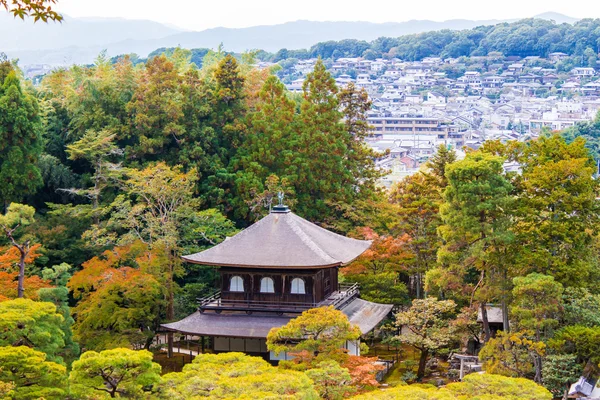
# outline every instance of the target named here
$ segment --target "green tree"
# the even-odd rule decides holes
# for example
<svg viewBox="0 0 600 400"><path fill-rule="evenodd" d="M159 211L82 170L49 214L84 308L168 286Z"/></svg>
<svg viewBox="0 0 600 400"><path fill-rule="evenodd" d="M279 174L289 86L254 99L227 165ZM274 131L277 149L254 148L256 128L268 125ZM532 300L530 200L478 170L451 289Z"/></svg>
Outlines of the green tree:
<svg viewBox="0 0 600 400"><path fill-rule="evenodd" d="M343 313L330 306L310 309L304 312L299 316L291 320L285 325L279 328L272 328L267 337L267 348L277 354L283 352L294 353L307 352L308 357L318 357L321 353L325 357L330 357L341 352L343 347L347 341L357 341L362 333L358 327L351 324Z"/></svg>
<svg viewBox="0 0 600 400"><path fill-rule="evenodd" d="M358 400L383 400L406 399L433 400L522 400L552 400L552 394L543 387L536 384L532 380L521 378L513 378L486 373L487 374L470 374L464 377L462 382L451 383L440 389L427 385L405 385L375 392L371 392L352 398Z"/></svg>
<svg viewBox="0 0 600 400"><path fill-rule="evenodd" d="M64 317L58 312L54 304L47 302L37 302L27 299L17 299L0 302L0 346L28 346L45 353L50 361L62 363L61 353L65 351L65 333L63 329Z"/></svg>
<svg viewBox="0 0 600 400"><path fill-rule="evenodd" d="M270 76L265 82L259 94L259 100L256 105L256 110L248 114L246 118L246 123L250 132L242 143L232 163L236 174L236 195L234 204L240 217L251 220L253 215L262 215L256 208L257 203L255 198L267 188L269 175L277 176L278 180L295 181L295 166L291 164L294 154L292 144L294 140L293 129L295 121L295 104L288 96L285 90L285 86L274 76Z"/></svg>
<svg viewBox="0 0 600 400"><path fill-rule="evenodd" d="M582 367L577 361L576 356L572 354L558 354L556 355L547 355L543 361L543 385L556 397L561 397L566 400L570 386L578 380L582 373Z"/></svg>
<svg viewBox="0 0 600 400"><path fill-rule="evenodd" d="M411 346L420 352L419 365L417 376L420 379L424 377L427 360L431 352L446 347L453 339L453 333L452 328L449 323L450 318L450 314L454 312L456 305L453 300L447 300L439 301L432 297L428 297L424 299L414 299L411 308L406 311L400 312L395 315L397 328L407 327L408 331L400 335L394 337L394 341L407 344Z"/></svg>
<svg viewBox="0 0 600 400"><path fill-rule="evenodd" d="M102 192L107 186L111 168L116 165L109 163L110 158L123 153L114 142L116 137L115 133L105 129L100 131L88 130L81 139L67 146L67 152L71 160L75 160L82 159L88 162L93 166L94 172L92 179L94 184L93 188L87 189L71 189L70 192L87 197L92 203L92 215L96 224L99 224L100 200Z"/></svg>
<svg viewBox="0 0 600 400"><path fill-rule="evenodd" d="M132 116L134 129L132 133L135 144L131 145L131 154L149 160L154 160L158 154L164 160L170 160L175 159L175 153L178 148L178 144L185 135L183 107L184 100L180 91L181 78L173 62L163 55L151 58L145 65L145 69L140 78L140 83L127 107Z"/></svg>
<svg viewBox="0 0 600 400"><path fill-rule="evenodd" d="M72 267L69 264L63 263L49 268L42 269L42 276L47 280L51 281L57 287L49 288L43 288L38 291L40 301L52 303L56 306L57 312L63 316L63 322L60 327L64 333L64 340L65 344L64 348L59 354L65 361L68 366L79 355L80 350L78 345L74 340L72 330L74 322L69 305L69 291L66 286L71 276Z"/></svg>
<svg viewBox="0 0 600 400"><path fill-rule="evenodd" d="M375 274L366 273L354 275L346 275L346 279L359 284L361 292L361 298L369 301L387 304L394 304L398 305L407 303L410 298L405 284L399 280L398 273L390 272L384 272Z"/></svg>
<svg viewBox="0 0 600 400"><path fill-rule="evenodd" d="M403 249L411 255L406 261L410 273L414 278L414 293L417 298L423 298L423 278L426 273L437 265L437 250L440 246L440 239L437 233L437 229L441 224L439 213L443 191L447 185L445 174L446 167L456 160L456 153L440 144L435 155L430 158L426 165L427 169L405 178L393 187L390 192L390 201L398 206L397 210L399 222L397 229L406 234L410 237Z"/></svg>
<svg viewBox="0 0 600 400"><path fill-rule="evenodd" d="M19 201L26 195L34 194L42 184L42 179L37 163L42 152L43 144L42 135L43 127L39 108L36 98L23 89L14 69L3 80L0 90L0 200L5 208L11 201Z"/></svg>
<svg viewBox="0 0 600 400"><path fill-rule="evenodd" d="M212 110L208 122L213 131L212 138L210 145L211 163L207 171L200 171L206 178L201 181L200 187L210 206L217 206L224 207L227 213L231 212L227 203L231 202L231 196L232 188L235 178L230 164L243 140L246 129L244 122L244 117L246 113L244 86L245 79L242 75L237 60L231 55L226 55L218 63L213 75L213 84L211 98Z"/></svg>
<svg viewBox="0 0 600 400"><path fill-rule="evenodd" d="M600 327L587 327L579 325L565 327L557 331L554 336L549 342L549 346L554 349L563 354L572 354L577 356L577 360L582 366L590 362L596 364L600 364Z"/></svg>
<svg viewBox="0 0 600 400"><path fill-rule="evenodd" d="M0 382L11 383L15 386L8 398L16 400L35 400L39 399L56 400L61 400L67 397L67 376L65 367L54 362L47 361L45 353L24 346L12 347L0 347Z"/></svg>
<svg viewBox="0 0 600 400"><path fill-rule="evenodd" d="M196 398L229 399L238 399L279 398L305 400L315 400L319 397L313 386L311 379L301 372L288 370L284 371L271 365L260 357L253 357L240 353L232 352L219 354L201 354L194 359L192 363L185 365L181 373L170 373L163 376L157 390L159 398L180 400Z"/></svg>
<svg viewBox="0 0 600 400"><path fill-rule="evenodd" d="M74 362L69 378L72 392L77 394L78 398L87 399L112 398L120 397L136 399L142 399L147 398L149 389L160 380L161 367L152 361L153 354L145 350L136 351L124 348L117 348L110 350L106 350L99 353L93 351L89 351L82 354L79 360Z"/></svg>
<svg viewBox="0 0 600 400"><path fill-rule="evenodd" d="M351 386L352 379L347 368L343 368L336 362L331 360L321 362L314 368L310 369L305 372L308 377L315 383L315 388L322 399L329 400L340 400L349 397L356 389Z"/></svg>
<svg viewBox="0 0 600 400"><path fill-rule="evenodd" d="M470 374L464 377L463 382L453 383L446 386L446 390L452 393L460 400L475 399L479 398L489 400L551 400L553 395L543 387L536 384L530 380L522 378L511 378L487 373L485 374Z"/></svg>
<svg viewBox="0 0 600 400"><path fill-rule="evenodd" d="M332 210L331 205L339 202L349 203L369 194L372 181L367 173L368 167L357 160L349 152L354 149L356 139L342 121L343 114L335 81L321 60L316 63L314 71L306 76L303 86L304 92L296 127L295 158L293 162L297 167L297 180L290 179L295 185L298 204L297 209L299 214L309 219L327 220ZM351 120L355 121L361 110L354 107L356 103L354 97L352 103L346 101L346 110L352 110ZM357 176L367 177L363 183ZM361 132L356 122L351 123L356 127Z"/></svg>
<svg viewBox="0 0 600 400"><path fill-rule="evenodd" d="M592 293L587 288L579 288L567 287L563 294L563 318L559 323L564 326L573 325L581 325L591 327L600 326L600 295Z"/></svg>
<svg viewBox="0 0 600 400"><path fill-rule="evenodd" d="M511 309L512 314L521 328L534 330L537 342L549 336L547 329L557 326L559 321L559 315L562 310L562 299L563 287L550 276L536 273L532 273L523 277L516 277L513 279L514 287L512 291L513 299L513 303Z"/></svg>
<svg viewBox="0 0 600 400"><path fill-rule="evenodd" d="M476 273L480 276L478 281L468 282L472 285L471 303L475 299L479 301L483 319L483 325L486 341L491 337L487 316L486 304L495 297L500 297L503 304L504 314L506 315L506 289L508 277L507 263L510 259L509 245L512 239L510 229L510 214L512 186L503 173L503 159L489 154L476 152L468 154L464 159L447 166L445 175L448 180L448 185L444 192L444 202L440 208L440 214L444 224L438 228L445 243L438 252L438 261L446 265L460 275L467 276Z"/></svg>
<svg viewBox="0 0 600 400"><path fill-rule="evenodd" d="M532 335L532 331L507 332L503 331L499 331L495 337L490 339L480 351L479 356L483 363L483 368L490 373L513 377L540 378L536 372L537 362L544 356L546 345L542 342L537 342L531 339Z"/></svg>
<svg viewBox="0 0 600 400"><path fill-rule="evenodd" d="M518 220L514 230L520 246L519 262L529 271L550 275L565 286L586 287L599 272L592 245L595 241L595 233L598 229L599 219L598 204L598 181L594 179L595 165L587 150L583 139L577 139L568 145L558 134L528 142L518 159L522 167L522 174L516 185L519 193L517 214Z"/></svg>

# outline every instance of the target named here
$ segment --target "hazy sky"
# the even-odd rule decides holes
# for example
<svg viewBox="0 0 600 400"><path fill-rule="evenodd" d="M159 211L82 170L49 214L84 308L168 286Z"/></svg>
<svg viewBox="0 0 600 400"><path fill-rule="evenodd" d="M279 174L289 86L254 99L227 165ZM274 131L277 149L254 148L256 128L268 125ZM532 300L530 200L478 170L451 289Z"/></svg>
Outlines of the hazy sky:
<svg viewBox="0 0 600 400"><path fill-rule="evenodd" d="M146 19L173 24L186 29L197 30L220 26L231 27L241 27L280 23L302 19L319 21L330 20L385 22L400 22L412 19L428 19L438 21L450 19L502 19L528 17L541 13L551 11L579 18L600 17L600 2L591 0L505 0L501 1L465 0L370 0L366 1L344 0L302 0L298 1L280 0L105 0L59 0L58 10L73 17L95 16L106 17L121 17L131 19Z"/></svg>

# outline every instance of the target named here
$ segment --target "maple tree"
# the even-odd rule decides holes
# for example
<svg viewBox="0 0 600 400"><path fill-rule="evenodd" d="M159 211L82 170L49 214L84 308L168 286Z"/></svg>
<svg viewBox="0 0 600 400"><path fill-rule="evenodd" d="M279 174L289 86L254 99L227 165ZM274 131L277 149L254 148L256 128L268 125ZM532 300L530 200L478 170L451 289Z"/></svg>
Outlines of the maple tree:
<svg viewBox="0 0 600 400"><path fill-rule="evenodd" d="M48 22L49 20L59 22L63 20L63 16L52 9L53 5L57 3L57 0L0 0L0 6L4 7L5 9L16 17L23 19L26 17L33 17L35 21L41 20L44 22Z"/></svg>
<svg viewBox="0 0 600 400"><path fill-rule="evenodd" d="M341 366L348 369L352 382L352 386L359 391L364 391L373 388L378 387L380 384L377 379L377 373L385 368L380 364L376 364L378 357L370 357L350 355L343 360Z"/></svg>
<svg viewBox="0 0 600 400"><path fill-rule="evenodd" d="M367 240L373 240L372 245L356 260L347 267L342 268L341 272L347 281L359 283L361 290L361 295L367 300L376 302L398 304L405 303L409 297L405 284L400 281L400 272L403 272L404 261L409 257L405 251L406 244L411 239L406 235L396 237L389 235L379 235L372 229L367 227L357 228L357 233Z"/></svg>
<svg viewBox="0 0 600 400"><path fill-rule="evenodd" d="M102 350L108 348L133 345L147 348L152 339L160 317L165 297L164 288L151 272L157 272L165 260L160 253L152 253L143 243L138 242L131 245L118 247L105 251L101 257L95 257L82 265L83 269L75 273L69 281L68 286L74 297L79 300L72 312L77 316L73 329L75 337L85 348Z"/></svg>
<svg viewBox="0 0 600 400"><path fill-rule="evenodd" d="M35 222L34 218L35 210L29 206L15 203L11 203L8 207L4 215L0 215L0 227L7 238L15 249L19 251L18 272L18 278L17 297L22 298L25 293L24 285L25 279L25 271L26 261L32 250L31 240L25 236L19 241L18 235L20 228L31 224Z"/></svg>

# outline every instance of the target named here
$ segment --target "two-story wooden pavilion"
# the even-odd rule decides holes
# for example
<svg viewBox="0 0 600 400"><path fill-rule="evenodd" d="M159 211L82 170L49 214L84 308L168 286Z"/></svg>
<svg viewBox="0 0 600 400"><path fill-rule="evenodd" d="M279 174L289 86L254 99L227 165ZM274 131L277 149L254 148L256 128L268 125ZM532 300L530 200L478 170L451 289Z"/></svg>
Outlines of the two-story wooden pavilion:
<svg viewBox="0 0 600 400"><path fill-rule="evenodd" d="M203 337L211 337L211 350L216 352L237 351L266 356L270 360L281 359L276 354L267 354L266 337L271 328L285 325L288 321L307 309L332 305L346 314L351 323L358 325L364 335L386 318L393 305L377 304L360 299L358 286L354 284L339 284L338 279L338 270L340 266L348 264L370 247L371 242L344 237L322 228L294 214L286 206L280 205L273 208L271 213L256 223L232 237L205 251L182 257L187 262L203 265L220 267L220 291L199 301L198 311L180 321L161 325L167 331ZM359 352L357 343L348 343L350 353L355 354Z"/></svg>

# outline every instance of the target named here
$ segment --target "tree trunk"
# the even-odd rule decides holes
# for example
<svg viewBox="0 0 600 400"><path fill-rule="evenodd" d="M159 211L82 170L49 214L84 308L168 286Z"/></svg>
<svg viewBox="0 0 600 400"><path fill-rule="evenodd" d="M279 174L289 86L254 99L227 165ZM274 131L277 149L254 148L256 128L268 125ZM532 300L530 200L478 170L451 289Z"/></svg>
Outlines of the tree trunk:
<svg viewBox="0 0 600 400"><path fill-rule="evenodd" d="M173 356L173 334L172 332L168 332L167 335L167 358L172 358Z"/></svg>
<svg viewBox="0 0 600 400"><path fill-rule="evenodd" d="M486 303L482 301L481 306L482 320L482 324L484 335L484 343L487 343L491 337L491 331L489 326L489 322L487 312Z"/></svg>
<svg viewBox="0 0 600 400"><path fill-rule="evenodd" d="M25 266L25 262L26 254L24 250L20 248L19 247L20 257L19 264L18 285L18 290L17 297L19 298L23 298L24 296L24 288Z"/></svg>
<svg viewBox="0 0 600 400"><path fill-rule="evenodd" d="M535 373L534 381L539 384L541 385L542 383L542 357L536 354L534 357Z"/></svg>
<svg viewBox="0 0 600 400"><path fill-rule="evenodd" d="M424 377L426 364L427 362L428 354L428 350L426 349L421 351L418 370L417 375L418 380L420 380Z"/></svg>
<svg viewBox="0 0 600 400"><path fill-rule="evenodd" d="M510 329L508 317L509 317L508 312L507 304L505 300L502 300L501 306L502 310L503 326L504 333L505 332L510 332Z"/></svg>

